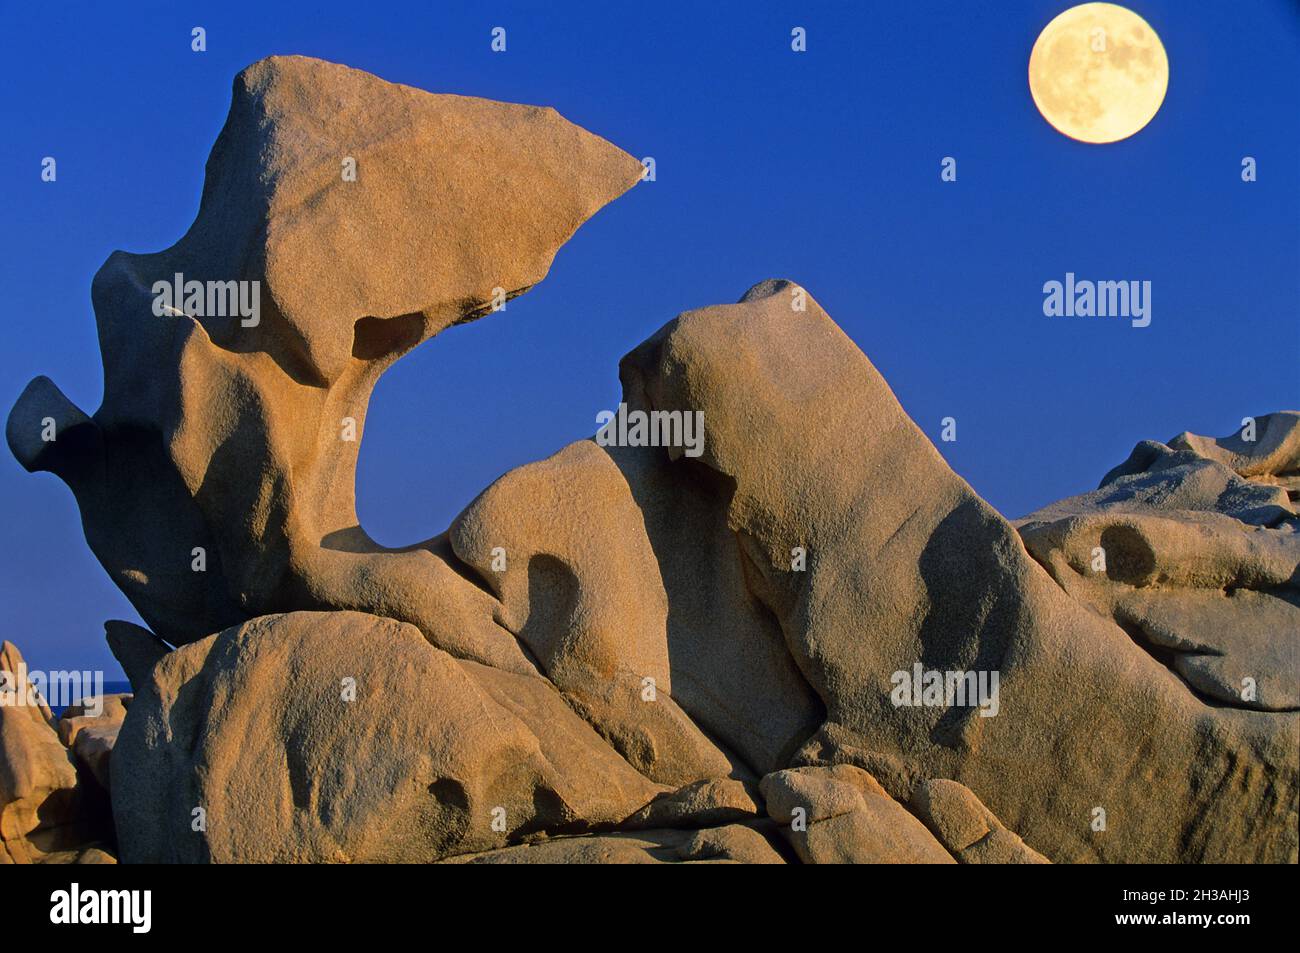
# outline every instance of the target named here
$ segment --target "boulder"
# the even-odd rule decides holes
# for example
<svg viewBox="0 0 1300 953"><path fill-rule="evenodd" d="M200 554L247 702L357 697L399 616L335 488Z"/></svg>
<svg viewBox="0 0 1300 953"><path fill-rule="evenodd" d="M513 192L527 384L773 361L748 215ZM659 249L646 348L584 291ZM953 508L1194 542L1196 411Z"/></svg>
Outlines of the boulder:
<svg viewBox="0 0 1300 953"><path fill-rule="evenodd" d="M85 768L104 791L110 791L110 765L112 752L120 731L121 723L93 725L84 728L77 732L71 749L78 764Z"/></svg>
<svg viewBox="0 0 1300 953"><path fill-rule="evenodd" d="M715 682L702 692L696 681L704 675L676 657L685 639L698 639L708 619L696 617L692 633L670 633L670 599L659 556L646 528L647 517L663 512L643 505L623 471L603 449L587 440L571 445L549 459L513 470L491 485L454 521L448 536L453 551L501 601L500 622L526 644L541 670L632 765L656 781L673 786L737 775L753 777L751 768L710 739L692 719L705 692L718 698ZM776 678L761 670L768 659L744 666L754 677L749 690L767 694L796 681L784 649L771 640L779 656L766 665ZM704 711L701 722L744 749L751 748ZM794 713L800 697L797 689L788 696ZM767 747L787 746L794 738L785 736ZM757 644L767 633L758 631L749 638ZM721 671L725 657L707 668ZM726 604L719 598L714 607L725 612Z"/></svg>
<svg viewBox="0 0 1300 953"><path fill-rule="evenodd" d="M303 862L434 861L448 856L500 848L536 835L572 834L617 824L664 791L629 767L569 706L549 682L456 659L430 644L409 624L349 611L264 616L168 653L128 709L111 762L113 810L125 862Z"/></svg>
<svg viewBox="0 0 1300 953"><path fill-rule="evenodd" d="M132 788L115 807L127 859L437 859L461 856L544 857L518 846L539 839L582 840L558 852L644 851L620 836L612 846L589 838L744 821L758 805L746 786L762 776L764 806L803 861L950 862L1294 860L1298 715L1206 703L1167 661L1146 650L1034 561L1017 531L956 476L905 414L868 361L801 287L766 281L735 304L685 313L625 358L620 369L628 408L703 413L707 436L698 458L664 447L603 446L588 440L505 475L471 504L433 548L483 605L481 623L509 638L517 655L490 666L474 647L454 659L445 641L372 615L295 613L258 620L153 660L149 714L129 715L111 771ZM357 750L315 717L323 675L264 702L218 689L227 682L280 684L332 653L358 657L418 656L418 677L399 693L416 698L421 679L456 686L419 717L365 709L406 742ZM488 695L521 722L519 745L545 745L564 722L582 754L530 769L510 794L483 795L477 759L497 756L455 717L461 701ZM333 746L426 794L381 812L394 789L349 781L318 806L283 779L333 777L317 759ZM898 678L915 670L998 675L994 699L899 703ZM904 804L940 831L947 815L915 792L932 779L952 779L988 829L971 841L936 836ZM1190 530L1270 580L1290 579L1296 565L1284 539L1252 546ZM1201 580L1194 549L1174 547L1161 567ZM206 816L240 821L191 836L189 814L204 804ZM428 737L456 738L458 759L429 761ZM503 802L507 830L484 826L483 797ZM605 774L620 778L621 795L587 808ZM794 830L788 814L797 805L809 814L807 830ZM1179 516L1161 538L1175 542L1186 523ZM399 631L405 648L383 648ZM329 653L316 644L334 631Z"/></svg>
<svg viewBox="0 0 1300 953"><path fill-rule="evenodd" d="M105 625L105 636L111 651L122 667L134 692L149 681L154 666L172 647L148 630L133 623L120 620L106 620Z"/></svg>
<svg viewBox="0 0 1300 953"><path fill-rule="evenodd" d="M469 864L626 864L703 863L779 864L786 862L762 834L749 827L733 824L696 831L664 830L582 836L538 841L534 843L452 858L446 863Z"/></svg>
<svg viewBox="0 0 1300 953"><path fill-rule="evenodd" d="M54 724L54 717L46 699L26 676L27 666L17 646L7 640L0 643L0 692L6 693L6 707L22 709L30 721L48 726Z"/></svg>
<svg viewBox="0 0 1300 953"><path fill-rule="evenodd" d="M828 767L803 767L775 772L762 779L761 788L770 817L777 822L803 863L863 863L954 864L953 858L918 819L892 798L867 771L845 764Z"/></svg>
<svg viewBox="0 0 1300 953"><path fill-rule="evenodd" d="M1300 498L1300 413L1286 412L1247 419L1241 432L1218 440L1184 432L1166 443L1141 441L1126 461L1108 472L1097 490L1053 504L1017 522L1028 550L1074 598L1117 622L1139 644L1177 673L1194 693L1212 703L1268 711L1300 710L1300 526L1294 501Z"/></svg>
<svg viewBox="0 0 1300 953"><path fill-rule="evenodd" d="M674 828L713 827L734 822L747 823L763 816L755 787L733 779L709 781L698 781L677 790L660 795L641 810L624 821L620 826L627 829L642 828Z"/></svg>
<svg viewBox="0 0 1300 953"><path fill-rule="evenodd" d="M111 832L112 826L110 791L110 766L112 753L125 715L133 696L108 694L95 704L77 703L66 708L59 717L57 727L61 742L70 750L82 778L84 798L81 810L85 818L94 828Z"/></svg>
<svg viewBox="0 0 1300 953"><path fill-rule="evenodd" d="M109 693L102 696L99 702L88 705L84 702L78 702L68 706L60 713L56 725L60 740L67 747L72 747L78 734L82 729L93 726L102 727L120 725L132 698L131 694L117 694Z"/></svg>
<svg viewBox="0 0 1300 953"><path fill-rule="evenodd" d="M932 779L918 785L911 798L910 805L948 851L962 863L1050 863L1044 857L1026 845L1015 833L1008 830L979 800L967 787L946 779Z"/></svg>
<svg viewBox="0 0 1300 953"><path fill-rule="evenodd" d="M61 851L47 855L42 862L50 864L85 865L111 865L119 863L116 857L106 846L90 846L74 850ZM4 863L4 859L0 856L0 863Z"/></svg>
<svg viewBox="0 0 1300 953"><path fill-rule="evenodd" d="M49 708L26 678L22 656L11 642L0 643L0 840L0 861L15 863L43 862L48 856L78 847L91 833L83 815L83 797L74 763L53 726Z"/></svg>
<svg viewBox="0 0 1300 953"><path fill-rule="evenodd" d="M726 522L727 489L712 473L654 447L602 447L589 440L572 444L550 458L512 470L489 487L454 522L447 536L452 550L501 601L500 621L527 645L543 671L638 769L667 785L732 776L754 780L780 766L824 718L824 708L791 657L776 619L746 586L744 559Z"/></svg>

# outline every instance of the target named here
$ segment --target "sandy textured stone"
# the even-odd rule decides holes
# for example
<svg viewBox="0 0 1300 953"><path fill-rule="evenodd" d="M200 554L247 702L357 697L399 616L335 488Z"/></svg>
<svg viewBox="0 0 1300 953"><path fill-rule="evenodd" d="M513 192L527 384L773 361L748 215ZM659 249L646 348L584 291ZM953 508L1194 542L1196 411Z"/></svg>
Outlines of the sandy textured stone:
<svg viewBox="0 0 1300 953"><path fill-rule="evenodd" d="M518 672L536 673L513 636L493 622L494 600L458 572L437 540L396 550L378 546L359 528L354 505L355 464L370 392L382 371L402 354L439 331L487 313L498 290L518 295L543 278L557 250L582 222L641 178L639 161L545 108L426 93L338 65L301 57L271 57L236 76L229 116L210 156L198 218L178 244L152 255L113 253L91 288L105 365L104 404L88 418L43 377L28 385L5 428L10 447L27 469L54 471L74 489L90 546L154 632L173 644L194 641L252 616L296 609L353 608L408 621L452 653ZM252 327L235 317L154 312L154 284L180 273L187 281L260 281L260 320ZM39 439L45 416L58 422L57 441ZM356 182L341 175L346 158L356 159ZM194 572L195 549L203 550L204 572Z"/></svg>
<svg viewBox="0 0 1300 953"><path fill-rule="evenodd" d="M26 669L25 661L15 644L4 640L0 645L0 691L9 692L9 699L15 702L14 706L23 709L30 720L47 725L54 725L54 717L46 699L35 688L30 681L22 679L23 674Z"/></svg>
<svg viewBox="0 0 1300 953"><path fill-rule="evenodd" d="M133 623L121 620L106 620L105 625L105 636L110 649L122 667L134 691L149 681L154 665L171 650L170 646L150 631Z"/></svg>
<svg viewBox="0 0 1300 953"><path fill-rule="evenodd" d="M425 93L320 60L274 56L239 74L192 228L165 252L111 255L91 286L105 368L104 403L89 417L44 377L30 382L9 415L5 437L23 467L57 473L75 493L90 546L150 627L109 621L106 634L136 693L122 723L71 713L59 726L88 777L109 782L124 861L782 862L1295 862L1300 851L1300 519L1300 413L1256 419L1256 438L1146 440L1094 490L1010 524L950 469L861 351L799 285L765 280L738 302L682 313L620 362L624 401L634 411L703 414L704 452L581 441L501 477L436 538L400 548L379 547L358 527L353 492L369 394L383 371L409 349L537 283L574 229L641 177L636 159L546 109ZM0 860L93 858L104 837L74 839L76 773L45 709L0 709ZM155 282L258 282L259 321L181 306L155 311ZM999 695L984 709L952 699L899 705L895 686L911 671L997 675Z"/></svg>
<svg viewBox="0 0 1300 953"><path fill-rule="evenodd" d="M859 768L844 764L827 767L811 766L779 771L765 777L760 784L770 817L783 826L783 832L804 863L872 863L943 864L955 862L952 857L918 819L892 798L869 773Z"/></svg>
<svg viewBox="0 0 1300 953"><path fill-rule="evenodd" d="M511 471L486 490L454 523L448 536L454 552L476 571L502 602L501 622L527 645L543 671L583 714L637 769L660 783L675 785L728 776L739 768L701 732L675 700L668 631L669 602L637 502L621 471L604 451L589 441L572 445L549 459Z"/></svg>
<svg viewBox="0 0 1300 953"><path fill-rule="evenodd" d="M943 779L932 779L917 786L910 801L911 806L944 846L962 863L1048 863L1047 859L1028 846L1013 832L1007 830L970 790L955 782Z"/></svg>
<svg viewBox="0 0 1300 953"><path fill-rule="evenodd" d="M548 682L455 659L427 643L411 625L353 612L266 616L176 650L156 665L151 684L137 694L127 714L111 761L113 808L125 862L307 862L430 861L453 854L492 849L537 833L574 833L623 820L663 791L638 774L571 710ZM206 831L193 831L194 809L203 808ZM356 700L344 699L350 683Z"/></svg>
<svg viewBox="0 0 1300 953"><path fill-rule="evenodd" d="M43 864L72 865L111 865L119 862L113 853L105 846L89 846L71 850L62 850L42 855L37 862ZM8 862L4 855L0 852L0 866Z"/></svg>
<svg viewBox="0 0 1300 953"><path fill-rule="evenodd" d="M110 764L112 752L117 740L121 725L117 724L93 725L85 727L77 732L72 748L76 761L85 768L106 792L110 789Z"/></svg>
<svg viewBox="0 0 1300 953"><path fill-rule="evenodd" d="M110 775L111 756L122 723L133 696L129 694L105 694L98 704L76 703L65 708L56 723L61 742L70 750L83 778L86 799L81 811L96 828L111 830Z"/></svg>
<svg viewBox="0 0 1300 953"><path fill-rule="evenodd" d="M732 775L754 779L779 767L825 716L823 708L791 658L776 620L746 588L743 557L725 518L726 490L709 471L672 463L662 448L604 447L583 440L542 461L513 470L488 488L453 524L448 536L452 549L502 601L501 622L527 644L546 675L583 709L584 714L637 768L667 785ZM504 569L494 567L494 551L506 554ZM646 701L647 679L653 679L653 702Z"/></svg>
<svg viewBox="0 0 1300 953"><path fill-rule="evenodd" d="M115 694L109 693L102 696L102 700L98 705L79 702L68 706L63 710L55 723L61 742L67 747L72 747L79 732L84 728L96 725L100 727L121 725L132 696L128 694ZM94 713L98 707L98 714Z"/></svg>
<svg viewBox="0 0 1300 953"><path fill-rule="evenodd" d="M753 786L733 779L694 782L678 790L662 794L640 811L622 823L623 828L692 827L712 827L733 822L747 822L762 815Z"/></svg>
<svg viewBox="0 0 1300 953"><path fill-rule="evenodd" d="M1218 463L1256 485L1273 485L1300 490L1300 411L1282 411L1242 420L1242 428L1223 438L1203 436L1184 431L1163 445L1151 440L1139 443L1127 461L1108 473L1101 483L1105 486L1121 476L1156 469L1159 461L1167 465L1180 454L1188 453L1197 458ZM1247 440L1247 419L1254 423L1253 439Z"/></svg>
<svg viewBox="0 0 1300 953"><path fill-rule="evenodd" d="M26 680L19 677L23 669L23 658L14 644L6 642L0 645L0 672L5 672L0 700L0 857L11 863L39 863L48 854L73 848L84 840L88 832L82 818L82 794L73 762L52 724L49 708Z"/></svg>
<svg viewBox="0 0 1300 953"><path fill-rule="evenodd" d="M1215 439L1184 433L1165 444L1143 440L1126 461L1107 474L1098 490L1055 503L1018 522L1028 550L1074 598L1109 617L1185 680L1191 690L1216 703L1268 711L1300 710L1300 523L1294 504L1300 496L1300 414L1288 411L1257 418L1254 441L1243 441L1241 434Z"/></svg>
<svg viewBox="0 0 1300 953"><path fill-rule="evenodd" d="M734 824L698 831L662 830L587 836L548 840L479 854L453 858L449 863L492 864L617 864L702 863L778 864L786 862L761 834L749 827Z"/></svg>
<svg viewBox="0 0 1300 953"><path fill-rule="evenodd" d="M624 399L635 408L704 412L707 437L702 457L684 466L706 466L734 484L726 518L746 558L748 588L778 618L792 657L827 709L820 736L823 758L860 759L895 798L906 800L917 781L948 776L974 790L1007 827L1056 861L1295 861L1300 722L1295 712L1267 713L1205 704L1174 671L1134 643L1124 629L1071 598L1028 554L1014 528L951 471L924 434L910 421L873 366L802 288L776 280L756 286L737 304L682 314L623 360ZM1000 673L1000 712L987 718L971 705L895 706L891 677L919 663L927 670ZM1097 805L1106 806L1111 823L1101 837L1088 824ZM808 551L806 571L791 567L795 546Z"/></svg>

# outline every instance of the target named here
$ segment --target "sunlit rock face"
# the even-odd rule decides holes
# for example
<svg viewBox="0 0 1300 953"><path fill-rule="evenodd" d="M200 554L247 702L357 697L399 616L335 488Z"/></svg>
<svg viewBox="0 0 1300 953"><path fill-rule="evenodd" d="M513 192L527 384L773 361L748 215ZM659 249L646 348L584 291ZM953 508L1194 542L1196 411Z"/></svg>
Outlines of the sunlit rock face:
<svg viewBox="0 0 1300 953"><path fill-rule="evenodd" d="M370 393L380 374L403 353L454 323L473 320L499 299L524 292L545 275L557 250L591 214L638 181L640 162L548 109L425 92L388 83L361 71L303 57L272 57L236 76L230 113L211 153L198 219L176 246L153 255L113 254L96 275L92 290L105 366L104 404L89 419L43 377L31 382L10 417L6 436L27 468L53 470L78 496L89 544L153 630L173 644L189 642L259 613L347 606L399 617L471 657L518 670L531 670L513 638L493 624L491 600L447 567L437 541L396 553L373 544L358 527L354 503L355 466ZM210 284L237 281L244 303L258 302L255 316L225 305L212 315ZM58 440L43 440L42 420L56 421ZM199 282L204 292L187 300L187 283Z"/></svg>
<svg viewBox="0 0 1300 953"><path fill-rule="evenodd" d="M104 741L111 747L111 732L102 729L121 723L121 700L116 700L116 711L107 699L90 718L78 705L68 710L69 719L56 721L42 693L50 689L31 678L18 648L8 641L0 642L0 867L9 864L113 863L113 857L104 849L113 838L112 820L92 768L102 764ZM87 737L99 733L98 741Z"/></svg>
<svg viewBox="0 0 1300 953"><path fill-rule="evenodd" d="M42 377L30 385L9 417L8 442L25 467L57 472L77 493L89 543L152 629L110 622L108 639L137 691L113 747L109 785L122 858L135 861L790 862L1295 861L1300 715L1285 679L1262 673L1254 699L1225 697L1240 675L1277 662L1295 642L1295 414L1261 418L1258 449L1188 437L1140 450L1097 491L1012 526L950 469L865 356L800 285L768 279L732 303L681 313L620 362L624 406L647 421L703 420L703 442L586 439L502 476L435 539L394 551L377 546L356 526L352 481L367 397L380 372L408 349L541 279L558 247L586 217L638 180L637 160L546 110L423 93L320 61L275 57L239 74L229 121L214 147L198 221L176 247L152 256L113 255L93 284L107 379L104 407L88 418ZM182 288L164 308L157 297L177 273L199 281L258 281L258 315L201 313ZM1203 600L1215 629L1250 633L1222 645L1197 626ZM1100 545L1106 569L1079 562Z"/></svg>
<svg viewBox="0 0 1300 953"><path fill-rule="evenodd" d="M937 777L959 781L1032 847L1056 861L1294 857L1298 714L1225 707L1198 696L1178 674L1138 645L1118 624L1075 599L1028 554L1016 530L955 475L898 404L881 375L804 290L788 282L764 282L738 303L684 313L622 361L628 405L704 411L708 437L699 464L721 477L731 492L725 508L750 592L778 619L790 655L826 710L826 723L794 756L793 763L858 765L870 771L895 798L909 801L920 784ZM892 676L919 663L928 671L997 672L1000 688L996 714L973 705L897 705ZM1297 552L1284 548L1270 565L1288 579L1296 573ZM1260 634L1284 652L1296 631L1283 625ZM794 548L807 549L807 569L792 570ZM669 464L692 474L690 461ZM1277 532L1293 540L1294 524Z"/></svg>
<svg viewBox="0 0 1300 953"><path fill-rule="evenodd" d="M1284 412L1244 420L1242 430L1221 440L1183 433L1166 443L1141 441L1127 460L1107 474L1096 491L1056 503L1020 521L1020 530L1030 551L1075 598L1117 621L1142 647L1174 669L1194 692L1212 704L1271 711L1300 711L1300 523L1295 502L1300 498L1300 413Z"/></svg>

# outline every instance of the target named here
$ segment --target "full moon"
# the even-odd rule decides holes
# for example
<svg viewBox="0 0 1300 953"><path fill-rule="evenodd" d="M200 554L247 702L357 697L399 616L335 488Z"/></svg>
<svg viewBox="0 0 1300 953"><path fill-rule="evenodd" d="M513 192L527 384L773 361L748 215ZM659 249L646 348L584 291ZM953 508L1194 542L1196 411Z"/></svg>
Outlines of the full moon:
<svg viewBox="0 0 1300 953"><path fill-rule="evenodd" d="M1068 137L1088 143L1110 143L1130 137L1146 126L1159 110L1168 87L1168 58L1158 35L1138 14L1118 5L1094 1L1069 8L1049 22L1035 42L1029 60L1029 88L1038 110L1053 127Z"/></svg>

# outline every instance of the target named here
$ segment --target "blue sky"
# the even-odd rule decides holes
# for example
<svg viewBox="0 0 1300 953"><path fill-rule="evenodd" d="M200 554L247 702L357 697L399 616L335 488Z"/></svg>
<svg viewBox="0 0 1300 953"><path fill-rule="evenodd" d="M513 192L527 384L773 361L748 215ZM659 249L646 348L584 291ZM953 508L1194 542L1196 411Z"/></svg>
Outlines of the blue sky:
<svg viewBox="0 0 1300 953"><path fill-rule="evenodd" d="M1141 439L1233 431L1242 418L1300 404L1300 6L1293 0L1136 0L1128 4L1160 33L1172 66L1167 100L1148 128L1122 143L1091 147L1060 136L1037 114L1026 85L1027 58L1037 33L1068 1L909 0L906 4L271 3L69 5L0 3L0 52L7 66L0 159L0 273L7 335L0 353L0 399L6 411L31 376L46 373L88 413L98 406L103 382L88 291L92 275L112 250L155 251L178 240L195 216L206 155L225 117L234 73L267 54L301 53L340 62L428 90L547 105L639 156L655 156L658 175L596 215L559 254L549 278L502 313L438 337L394 366L374 392L357 479L361 524L387 545L434 536L497 475L593 433L595 412L618 403L617 359L681 310L733 300L761 278L785 276L803 283L886 376L907 412L936 440L944 416L958 419L958 440L939 449L979 493L1012 518L1092 486ZM86 548L72 496L53 475L27 476L6 452L0 460L5 618L0 636L17 642L34 668L117 667L102 640L104 618L137 618ZM1043 316L1042 284L1065 276L1152 281L1152 325ZM57 157L58 182L40 182L40 160ZM942 157L958 159L958 182L940 182ZM791 27L807 28L808 52L790 51ZM1258 182L1240 181L1244 155L1258 159ZM190 51L191 27L206 28L208 52ZM490 52L492 27L507 28L507 52Z"/></svg>

